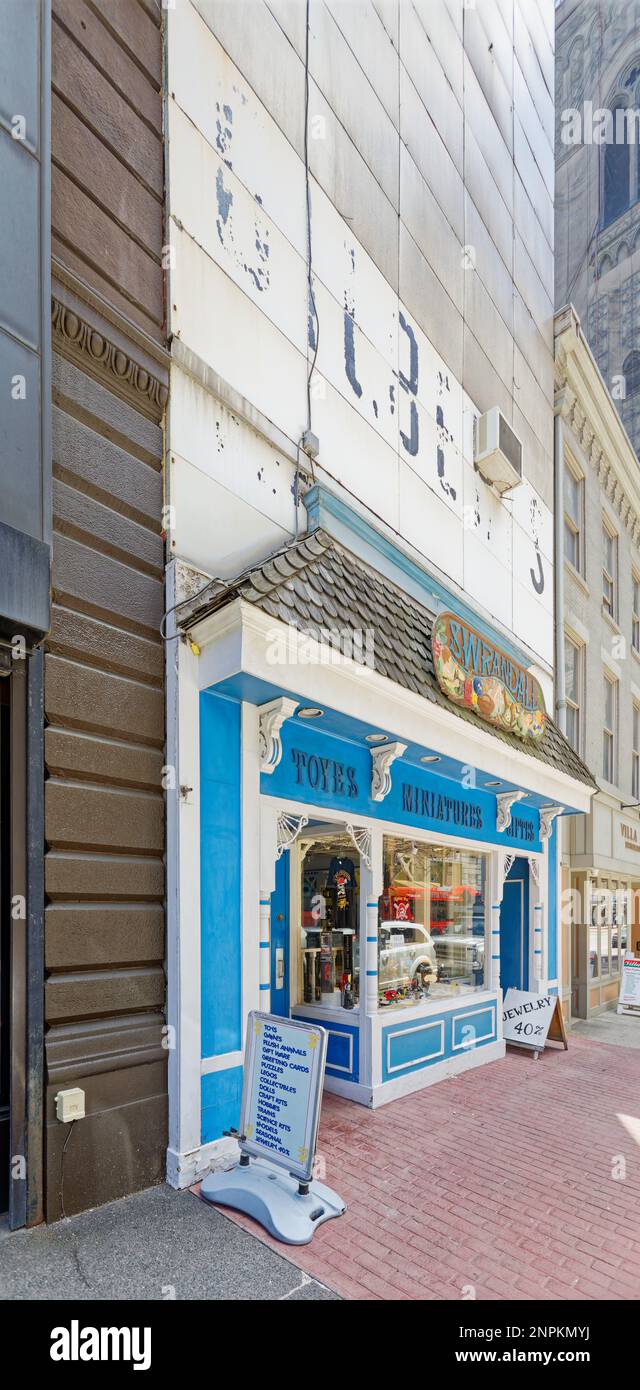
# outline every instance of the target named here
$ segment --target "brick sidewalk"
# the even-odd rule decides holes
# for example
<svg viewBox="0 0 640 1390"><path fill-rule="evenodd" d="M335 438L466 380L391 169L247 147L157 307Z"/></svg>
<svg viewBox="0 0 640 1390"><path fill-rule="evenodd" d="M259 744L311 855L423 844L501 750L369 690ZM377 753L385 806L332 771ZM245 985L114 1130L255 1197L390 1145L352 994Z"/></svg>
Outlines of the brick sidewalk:
<svg viewBox="0 0 640 1390"><path fill-rule="evenodd" d="M349 1204L346 1215L320 1228L309 1247L279 1246L248 1218L234 1214L232 1218L286 1255L303 1270L346 1297L356 1299L461 1299L471 1284L477 1299L640 1299L640 1061L637 1051L571 1038L569 1053L549 1050L536 1062L520 1052L374 1111L326 1094L317 1153L326 1160L326 1180ZM617 1182L611 1175L616 1155L626 1156L626 1179ZM619 1118L619 1114L636 1118L635 1139Z"/></svg>

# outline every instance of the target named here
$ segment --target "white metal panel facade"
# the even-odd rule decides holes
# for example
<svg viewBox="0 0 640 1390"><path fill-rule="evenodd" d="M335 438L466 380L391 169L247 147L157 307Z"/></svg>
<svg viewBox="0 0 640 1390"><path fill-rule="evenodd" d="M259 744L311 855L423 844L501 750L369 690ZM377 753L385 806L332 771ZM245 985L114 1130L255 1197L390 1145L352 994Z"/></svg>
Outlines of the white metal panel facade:
<svg viewBox="0 0 640 1390"><path fill-rule="evenodd" d="M553 322L552 0L479 0L469 9L458 0L414 4L358 0L311 0L309 46L309 178L313 290L317 315L310 313L307 279L307 197L304 158L305 4L262 0L179 0L168 11L168 157L171 332L185 351L174 359L169 434L170 539L173 554L208 573L235 571L293 535L296 450L306 423L309 362L317 354L311 387L311 424L321 443L314 476L340 488L429 566L455 582L484 613L512 631L543 670L553 661ZM473 468L473 417L498 404L523 440L526 484L500 500Z"/></svg>

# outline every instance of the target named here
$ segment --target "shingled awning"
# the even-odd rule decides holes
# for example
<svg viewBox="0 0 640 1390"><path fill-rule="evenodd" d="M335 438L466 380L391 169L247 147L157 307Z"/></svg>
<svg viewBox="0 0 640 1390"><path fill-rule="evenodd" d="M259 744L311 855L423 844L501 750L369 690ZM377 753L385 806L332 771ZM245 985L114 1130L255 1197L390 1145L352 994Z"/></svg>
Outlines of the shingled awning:
<svg viewBox="0 0 640 1390"><path fill-rule="evenodd" d="M381 675L475 725L490 737L593 788L597 785L588 768L550 717L542 741L523 740L490 726L471 711L453 705L440 690L433 668L431 634L434 618L420 603L354 555L323 530L316 530L274 557L226 585L214 580L194 599L186 601L179 609L179 625L186 629L238 598L257 606L273 618L293 626L320 641L329 641L328 633L339 627L373 631L372 665Z"/></svg>

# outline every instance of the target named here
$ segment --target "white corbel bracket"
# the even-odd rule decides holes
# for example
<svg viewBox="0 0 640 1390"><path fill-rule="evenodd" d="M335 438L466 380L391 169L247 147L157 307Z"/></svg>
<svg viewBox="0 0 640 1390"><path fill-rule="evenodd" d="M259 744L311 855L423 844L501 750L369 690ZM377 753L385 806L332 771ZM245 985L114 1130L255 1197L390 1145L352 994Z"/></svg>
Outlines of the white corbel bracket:
<svg viewBox="0 0 640 1390"><path fill-rule="evenodd" d="M550 804L540 807L540 840L544 843L549 839L555 818L562 813L562 807L557 805Z"/></svg>
<svg viewBox="0 0 640 1390"><path fill-rule="evenodd" d="M298 702L286 697L280 697L259 708L259 751L261 772L270 775L280 763L283 750L279 732L285 720L293 715L298 706Z"/></svg>
<svg viewBox="0 0 640 1390"><path fill-rule="evenodd" d="M504 832L511 826L511 809L514 804L524 798L525 792L520 790L496 794L496 801L497 805L496 814L496 830L499 832Z"/></svg>
<svg viewBox="0 0 640 1390"><path fill-rule="evenodd" d="M391 777L390 768L395 759L403 755L407 747L404 743L397 741L371 749L372 766L371 793L372 800L379 802L383 801L391 789Z"/></svg>

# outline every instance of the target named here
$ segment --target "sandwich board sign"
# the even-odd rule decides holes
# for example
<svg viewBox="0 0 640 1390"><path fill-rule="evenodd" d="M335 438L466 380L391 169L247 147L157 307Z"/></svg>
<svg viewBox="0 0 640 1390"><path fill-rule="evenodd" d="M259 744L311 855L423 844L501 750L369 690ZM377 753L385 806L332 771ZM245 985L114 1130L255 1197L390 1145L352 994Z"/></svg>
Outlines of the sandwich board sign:
<svg viewBox="0 0 640 1390"><path fill-rule="evenodd" d="M248 1015L245 1052L240 1127L237 1136L241 1158L231 1171L210 1173L201 1186L201 1196L211 1202L235 1207L256 1218L274 1237L291 1244L309 1243L318 1224L345 1211L343 1199L323 1184L312 1180L322 1096L328 1037L327 1031L319 1025L254 1011Z"/></svg>
<svg viewBox="0 0 640 1390"><path fill-rule="evenodd" d="M552 994L540 994L508 988L503 1001L503 1036L506 1043L532 1050L536 1058L549 1040L562 1042L568 1050L565 1026L558 995Z"/></svg>
<svg viewBox="0 0 640 1390"><path fill-rule="evenodd" d="M617 1012L636 1016L640 1015L640 958L625 955L622 964L620 991Z"/></svg>
<svg viewBox="0 0 640 1390"><path fill-rule="evenodd" d="M240 1128L243 1149L251 1155L268 1159L305 1182L312 1178L320 1113L328 1037L325 1028L253 1012L249 1017L246 1046Z"/></svg>

